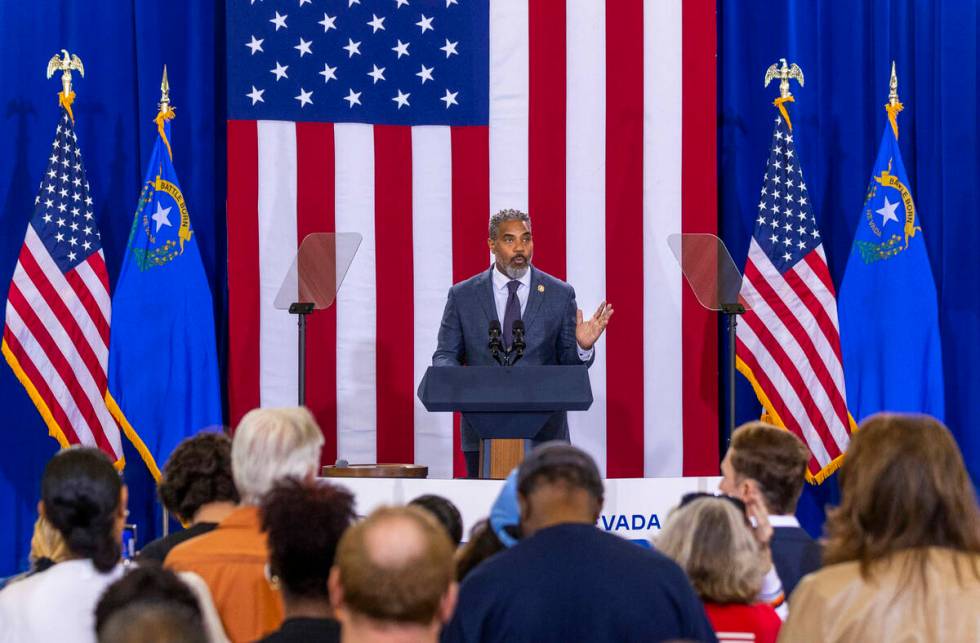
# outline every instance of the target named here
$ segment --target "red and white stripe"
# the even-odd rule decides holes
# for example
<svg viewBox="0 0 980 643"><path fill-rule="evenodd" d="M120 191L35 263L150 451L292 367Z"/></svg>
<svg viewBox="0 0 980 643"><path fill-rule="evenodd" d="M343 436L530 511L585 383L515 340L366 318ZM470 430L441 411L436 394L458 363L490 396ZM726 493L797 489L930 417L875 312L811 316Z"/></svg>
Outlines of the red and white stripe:
<svg viewBox="0 0 980 643"><path fill-rule="evenodd" d="M750 246L741 293L751 309L743 316L737 330L737 355L741 362L740 367L753 382L769 413L782 425L802 438L810 449L809 476L820 479L835 467L849 442L850 418L847 411L834 290L822 245L818 246L784 274L780 273L753 238Z"/></svg>
<svg viewBox="0 0 980 643"><path fill-rule="evenodd" d="M28 226L26 236L11 283L7 302L3 342L17 374L32 393L39 407L43 404L47 411L45 419L51 433L64 446L79 444L98 447L117 462L123 457L119 430L106 405L108 343L111 305L106 267L101 250L65 274L61 272L32 226Z"/></svg>
<svg viewBox="0 0 980 643"><path fill-rule="evenodd" d="M312 315L308 341L308 400L327 437L323 461L412 462L429 465L432 478L463 473L453 416L427 413L415 397L416 386L430 362L447 291L451 284L488 268L487 221L490 212L509 207L531 212L537 266L570 282L587 317L605 297L617 309L590 371L595 400L591 411L570 415L572 441L591 452L609 477L704 475L717 472L717 320L688 293L665 238L673 232L716 232L715 121L715 4L704 0L568 0L564 3L503 0L490 3L490 120L484 127L400 127L345 124L233 121L228 123L229 195L230 397L233 422L253 407L296 403L296 320L271 303L302 238L312 231L360 232L364 239L333 308Z"/></svg>

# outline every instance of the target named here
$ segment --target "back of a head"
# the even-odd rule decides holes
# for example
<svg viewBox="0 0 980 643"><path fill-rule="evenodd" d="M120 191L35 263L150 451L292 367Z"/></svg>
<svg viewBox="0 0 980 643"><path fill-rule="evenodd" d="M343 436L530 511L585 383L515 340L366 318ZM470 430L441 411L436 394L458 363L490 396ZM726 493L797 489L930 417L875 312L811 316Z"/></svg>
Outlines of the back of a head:
<svg viewBox="0 0 980 643"><path fill-rule="evenodd" d="M95 633L100 634L116 614L133 606L176 605L185 609L196 618L201 619L200 608L196 597L192 590L173 572L154 565L134 568L105 589L95 609Z"/></svg>
<svg viewBox="0 0 980 643"><path fill-rule="evenodd" d="M584 490L601 505L604 493L602 480L594 460L584 451L567 443L557 442L549 442L534 449L520 465L517 477L517 490L519 495L528 499L539 487L556 484L563 485L567 488Z"/></svg>
<svg viewBox="0 0 980 643"><path fill-rule="evenodd" d="M678 563L686 572L693 586L703 600L718 603L750 603L761 589L766 566L762 554L746 521L745 514L736 505L739 501L725 497L700 497L675 509L668 517L666 524L655 542L657 549Z"/></svg>
<svg viewBox="0 0 980 643"><path fill-rule="evenodd" d="M175 603L142 604L134 603L113 614L98 634L98 643L209 643L200 616L182 605Z"/></svg>
<svg viewBox="0 0 980 643"><path fill-rule="evenodd" d="M458 546L462 539L463 525L459 510L451 501L441 496L432 494L426 494L413 499L408 505L417 506L430 512L444 527L454 545Z"/></svg>
<svg viewBox="0 0 980 643"><path fill-rule="evenodd" d="M236 430L232 442L232 466L235 483L243 503L256 505L277 480L287 477L306 478L315 474L320 461L320 451L324 442L322 434L311 413L304 407L256 409L244 415Z"/></svg>
<svg viewBox="0 0 980 643"><path fill-rule="evenodd" d="M828 540L824 554L824 564L858 561L866 574L871 564L901 550L941 547L980 555L980 516L974 492L961 455L952 435L937 419L922 415L878 414L865 420L853 435L840 475L841 504L829 513L827 525Z"/></svg>
<svg viewBox="0 0 980 643"><path fill-rule="evenodd" d="M159 495L163 506L186 522L191 521L201 506L214 502L226 501L236 503L240 500L232 475L231 456L231 439L222 433L202 433L183 440L174 450L166 462L158 488Z"/></svg>
<svg viewBox="0 0 980 643"><path fill-rule="evenodd" d="M69 551L75 556L90 559L99 571L107 572L117 564L120 556L120 541L115 527L120 514L122 481L107 456L96 448L74 447L58 452L47 464L42 479L42 500L45 517L61 534Z"/></svg>
<svg viewBox="0 0 980 643"><path fill-rule="evenodd" d="M789 431L766 423L756 421L742 425L733 433L731 443L731 463L738 477L753 479L758 483L770 512L776 514L793 514L803 487L807 463L810 457L808 449L800 439Z"/></svg>
<svg viewBox="0 0 980 643"><path fill-rule="evenodd" d="M268 535L270 573L278 578L287 599L296 598L328 599L328 579L340 538L355 519L354 499L351 493L338 485L293 479L286 479L278 482L265 496L261 505L262 527Z"/></svg>
<svg viewBox="0 0 980 643"><path fill-rule="evenodd" d="M505 544L501 542L488 520L484 519L478 522L472 527L468 541L462 545L456 554L456 575L457 581L462 582L466 576L483 562L506 548Z"/></svg>
<svg viewBox="0 0 980 643"><path fill-rule="evenodd" d="M387 507L376 510L363 521L354 525L344 534L338 547L335 565L337 581L342 589L343 606L354 613L380 623L429 626L439 617L442 604L454 581L453 547L443 527L424 510L413 507Z"/></svg>

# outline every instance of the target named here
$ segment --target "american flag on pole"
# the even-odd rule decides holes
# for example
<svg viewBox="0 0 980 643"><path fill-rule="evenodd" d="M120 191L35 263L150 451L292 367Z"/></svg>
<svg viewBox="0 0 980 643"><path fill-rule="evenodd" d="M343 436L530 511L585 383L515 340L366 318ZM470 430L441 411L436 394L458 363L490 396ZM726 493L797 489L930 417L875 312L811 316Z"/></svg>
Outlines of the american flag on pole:
<svg viewBox="0 0 980 643"><path fill-rule="evenodd" d="M702 0L338 0L230 1L227 8L228 106L229 393L233 423L253 407L296 403L297 332L295 318L273 307L273 299L301 240L311 232L359 232L364 240L332 308L310 316L306 398L326 435L324 462L413 462L429 465L431 478L462 473L453 416L427 413L415 397L416 386L430 362L449 286L488 268L487 223L490 213L509 207L530 212L536 242L535 265L573 284L579 304L588 314L606 297L618 310L589 371L596 400L589 412L570 414L571 440L589 451L609 477L702 475L717 473L717 320L682 289L682 276L665 240L670 233L716 231L715 122L715 3Z"/></svg>
<svg viewBox="0 0 980 643"><path fill-rule="evenodd" d="M111 313L108 277L93 205L72 118L62 109L53 145L11 283L6 309L2 348L5 357L46 422L50 434L64 447L77 444L99 447L121 467L123 457L119 430L106 404L107 377L106 373Z"/></svg>
<svg viewBox="0 0 980 643"><path fill-rule="evenodd" d="M793 130L782 116L777 117L740 294L751 307L737 325L737 368L748 378L771 420L802 438L810 450L807 478L819 482L836 470L848 445L853 422L847 410L835 293L819 231L795 148Z"/></svg>

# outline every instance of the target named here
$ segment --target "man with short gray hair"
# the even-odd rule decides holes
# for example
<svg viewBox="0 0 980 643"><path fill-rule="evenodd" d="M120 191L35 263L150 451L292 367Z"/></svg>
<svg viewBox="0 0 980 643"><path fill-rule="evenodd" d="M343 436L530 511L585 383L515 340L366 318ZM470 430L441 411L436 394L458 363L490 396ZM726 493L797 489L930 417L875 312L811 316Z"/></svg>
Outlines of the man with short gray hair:
<svg viewBox="0 0 980 643"><path fill-rule="evenodd" d="M534 267L531 262L534 248L529 214L515 209L504 209L490 217L487 244L495 259L491 268L455 285L450 289L438 336L438 345L432 360L433 366L471 365L492 365L496 363L488 344L488 329L492 323L500 323L503 349L511 349L516 321L523 324L525 347L520 365L590 365L594 359L594 345L604 331L614 309L604 300L590 319L586 320L576 303L574 289L568 284ZM479 438L475 430L463 419L461 423L461 441L469 477L477 477ZM557 412L550 418L535 438L536 443L554 440L569 441L567 418L565 412Z"/></svg>

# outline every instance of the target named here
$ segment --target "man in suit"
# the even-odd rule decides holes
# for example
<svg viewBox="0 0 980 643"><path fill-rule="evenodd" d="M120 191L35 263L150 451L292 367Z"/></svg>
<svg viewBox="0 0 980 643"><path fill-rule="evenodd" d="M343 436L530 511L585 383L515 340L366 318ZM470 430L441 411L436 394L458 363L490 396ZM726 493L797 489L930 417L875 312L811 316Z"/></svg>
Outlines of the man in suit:
<svg viewBox="0 0 980 643"><path fill-rule="evenodd" d="M802 491L809 452L803 442L789 431L758 421L741 425L733 434L730 446L721 465L723 479L719 487L722 492L745 500L754 484L760 491L765 502L773 532L770 544L774 566L783 586L785 596L789 597L802 577L821 568L820 546L801 527L795 516L796 505Z"/></svg>
<svg viewBox="0 0 980 643"><path fill-rule="evenodd" d="M603 332L614 309L603 300L592 318L585 320L582 311L577 308L574 290L570 285L532 266L533 246L530 218L525 212L506 208L490 217L488 245L495 259L491 268L453 286L450 290L438 336L438 345L432 360L433 366L492 365L496 363L488 344L490 322L499 321L504 349L511 348L513 323L517 320L523 321L526 347L519 365L591 365L594 358L594 345ZM469 477L477 477L479 436L464 420L461 424L461 440ZM567 418L563 411L553 415L535 438L535 443L556 440L569 441Z"/></svg>

